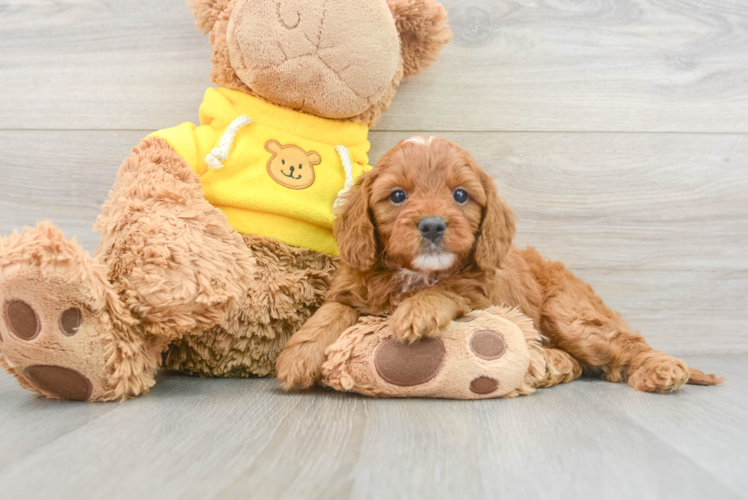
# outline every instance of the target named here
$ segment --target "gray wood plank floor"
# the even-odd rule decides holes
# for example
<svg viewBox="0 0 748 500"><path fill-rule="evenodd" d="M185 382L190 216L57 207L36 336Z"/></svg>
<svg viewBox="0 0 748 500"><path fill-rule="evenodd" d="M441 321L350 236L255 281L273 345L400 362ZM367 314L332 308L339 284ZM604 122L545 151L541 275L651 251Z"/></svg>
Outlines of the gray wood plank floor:
<svg viewBox="0 0 748 500"><path fill-rule="evenodd" d="M403 137L416 134L445 136L464 145L493 176L518 215L518 244L533 244L549 257L561 260L588 282L656 347L683 356L693 366L728 377L725 387L686 387L679 395L642 395L625 386L585 380L514 400L472 402L375 400L317 390L310 393L283 394L274 380L204 380L163 373L150 396L122 404L91 405L48 401L20 389L13 378L0 372L0 498L196 498L302 498L717 499L748 498L748 252L748 4L743 0L444 0L456 37L432 70L404 84L382 122L372 133L372 162ZM209 80L211 51L206 38L195 30L184 0L0 0L0 237L39 220L51 220L93 253L99 240L90 230L125 155L149 132L197 119L197 109Z"/></svg>
<svg viewBox="0 0 748 500"><path fill-rule="evenodd" d="M0 375L0 481L3 498L106 498L211 499L215 498L406 499L496 498L713 499L748 498L748 384L745 380L748 354L686 357L689 364L727 376L727 385L711 388L688 386L677 394L664 396L639 393L624 385L586 379L517 399L470 402L427 400L377 400L319 390L309 393L283 394L274 380L209 380L164 374L150 396L122 404L54 403L21 390L10 376Z"/></svg>

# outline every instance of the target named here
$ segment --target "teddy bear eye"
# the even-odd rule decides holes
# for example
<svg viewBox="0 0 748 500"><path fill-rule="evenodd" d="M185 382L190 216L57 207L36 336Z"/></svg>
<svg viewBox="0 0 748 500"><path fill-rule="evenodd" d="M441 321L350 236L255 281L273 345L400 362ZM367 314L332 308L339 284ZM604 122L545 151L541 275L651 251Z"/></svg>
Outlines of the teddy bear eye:
<svg viewBox="0 0 748 500"><path fill-rule="evenodd" d="M282 164L285 165L285 160L282 160Z"/></svg>
<svg viewBox="0 0 748 500"><path fill-rule="evenodd" d="M301 163L299 166L299 169L302 169L303 167L303 166Z"/></svg>
<svg viewBox="0 0 748 500"><path fill-rule="evenodd" d="M395 190L390 196L390 201L395 205L401 205L408 198L403 190Z"/></svg>
<svg viewBox="0 0 748 500"><path fill-rule="evenodd" d="M468 193L464 190L462 189L458 189L454 191L453 196L455 200L458 204L463 205L468 201L469 197Z"/></svg>

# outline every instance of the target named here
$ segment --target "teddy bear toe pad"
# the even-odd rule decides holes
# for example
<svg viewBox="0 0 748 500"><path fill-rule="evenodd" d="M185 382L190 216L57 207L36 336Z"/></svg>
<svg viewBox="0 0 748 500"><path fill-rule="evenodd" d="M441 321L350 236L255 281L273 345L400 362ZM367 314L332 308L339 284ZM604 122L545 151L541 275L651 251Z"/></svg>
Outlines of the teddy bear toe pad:
<svg viewBox="0 0 748 500"><path fill-rule="evenodd" d="M9 330L21 339L28 341L33 339L39 334L41 325L38 316L32 307L20 300L14 300L6 303L5 312L5 317Z"/></svg>
<svg viewBox="0 0 748 500"><path fill-rule="evenodd" d="M468 316L454 321L436 338L426 338L412 344L403 344L391 337L386 318L364 318L355 326L347 331L328 351L328 361L323 368L324 382L335 389L352 391L374 396L395 397L435 397L461 399L476 399L502 397L511 393L520 386L529 367L530 357L525 336L519 327L510 321L486 311L475 311Z"/></svg>

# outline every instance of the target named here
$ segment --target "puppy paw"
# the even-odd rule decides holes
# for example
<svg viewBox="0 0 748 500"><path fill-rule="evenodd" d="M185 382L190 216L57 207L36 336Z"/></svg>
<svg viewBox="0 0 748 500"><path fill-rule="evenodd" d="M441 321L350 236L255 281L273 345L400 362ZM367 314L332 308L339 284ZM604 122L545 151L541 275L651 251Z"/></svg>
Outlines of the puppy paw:
<svg viewBox="0 0 748 500"><path fill-rule="evenodd" d="M322 366L325 360L324 350L320 349L316 342L305 342L286 346L279 356L276 365L277 377L280 382L281 386L284 390L301 389L306 389L314 385L316 381L320 379L322 374Z"/></svg>
<svg viewBox="0 0 748 500"><path fill-rule="evenodd" d="M437 335L439 330L447 326L450 322L452 318L446 316L438 311L430 304L409 299L403 302L396 310L391 319L391 330L394 337L404 343L411 343L423 337L432 337Z"/></svg>
<svg viewBox="0 0 748 500"><path fill-rule="evenodd" d="M646 360L631 373L628 379L628 384L637 390L645 392L662 393L667 393L676 391L689 380L689 367L684 361L664 354L659 354Z"/></svg>

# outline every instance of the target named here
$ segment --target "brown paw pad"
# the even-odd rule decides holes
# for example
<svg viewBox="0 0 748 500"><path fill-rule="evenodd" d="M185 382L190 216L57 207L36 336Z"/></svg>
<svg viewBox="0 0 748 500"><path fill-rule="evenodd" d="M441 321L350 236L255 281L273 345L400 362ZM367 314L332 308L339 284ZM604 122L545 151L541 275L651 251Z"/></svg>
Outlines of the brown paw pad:
<svg viewBox="0 0 748 500"><path fill-rule="evenodd" d="M436 338L425 338L411 344L404 344L394 339L390 339L385 342L377 349L374 360L376 369L380 377L391 384L404 387L413 386L423 384L433 379L439 372L444 362L446 351L443 342Z"/></svg>
<svg viewBox="0 0 748 500"><path fill-rule="evenodd" d="M479 330L473 335L470 341L470 346L475 355L484 360L495 360L500 358L505 354L507 347L505 340L502 334L496 331L490 330Z"/></svg>
<svg viewBox="0 0 748 500"><path fill-rule="evenodd" d="M498 388L499 384L498 380L488 377L478 377L471 382L470 386L470 390L474 393L482 395L488 394L495 391Z"/></svg>
<svg viewBox="0 0 748 500"><path fill-rule="evenodd" d="M77 308L70 308L63 312L60 317L60 330L67 336L74 336L78 331L81 324L81 311Z"/></svg>
<svg viewBox="0 0 748 500"><path fill-rule="evenodd" d="M37 337L41 330L41 323L37 314L31 306L24 302L19 300L14 300L5 304L5 317L8 328L15 335L21 339L27 341L32 340Z"/></svg>
<svg viewBox="0 0 748 500"><path fill-rule="evenodd" d="M82 401L88 401L91 396L93 390L92 385L88 378L74 370L57 366L41 365L28 366L23 374L37 387L43 391L50 393L63 400Z"/></svg>

